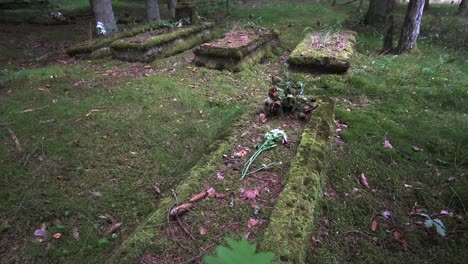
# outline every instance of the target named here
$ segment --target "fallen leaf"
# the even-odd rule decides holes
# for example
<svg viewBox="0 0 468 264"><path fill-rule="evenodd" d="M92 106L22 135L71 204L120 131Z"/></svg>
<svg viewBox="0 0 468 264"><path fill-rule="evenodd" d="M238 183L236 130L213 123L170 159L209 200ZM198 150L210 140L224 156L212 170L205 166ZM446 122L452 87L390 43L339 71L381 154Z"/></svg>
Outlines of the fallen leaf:
<svg viewBox="0 0 468 264"><path fill-rule="evenodd" d="M365 173L361 173L359 180L360 184L364 187L368 189L369 189L369 185L366 177L364 174Z"/></svg>
<svg viewBox="0 0 468 264"><path fill-rule="evenodd" d="M58 239L62 236L61 233L56 233L52 236L56 239Z"/></svg>
<svg viewBox="0 0 468 264"><path fill-rule="evenodd" d="M79 231L77 227L74 227L72 231L72 236L75 240L79 240Z"/></svg>
<svg viewBox="0 0 468 264"><path fill-rule="evenodd" d="M374 218L371 223L371 231L374 232L376 231L378 226L378 223Z"/></svg>
<svg viewBox="0 0 468 264"><path fill-rule="evenodd" d="M388 139L385 138L383 145L384 145L384 148L388 149L392 149L394 148L390 142L389 143Z"/></svg>
<svg viewBox="0 0 468 264"><path fill-rule="evenodd" d="M451 182L457 180L455 179L457 178L452 176L448 178L448 181Z"/></svg>
<svg viewBox="0 0 468 264"><path fill-rule="evenodd" d="M375 245L379 245L379 241L377 237L373 237L372 240L372 241Z"/></svg>
<svg viewBox="0 0 468 264"><path fill-rule="evenodd" d="M206 191L208 195L206 196L210 198L215 196L216 194L214 187L212 187Z"/></svg>
<svg viewBox="0 0 468 264"><path fill-rule="evenodd" d="M234 152L234 156L241 157L243 157L247 155L248 154L247 151L243 150L240 151L235 153Z"/></svg>
<svg viewBox="0 0 468 264"><path fill-rule="evenodd" d="M200 232L199 230L200 234L201 235L203 236L207 234L207 230L205 228L201 227L200 228Z"/></svg>
<svg viewBox="0 0 468 264"><path fill-rule="evenodd" d="M34 236L39 237L44 237L46 235L46 231L45 228L40 228L42 229L36 229L34 232Z"/></svg>
<svg viewBox="0 0 468 264"><path fill-rule="evenodd" d="M111 227L108 228L107 233L107 234L111 234L115 232L122 224L123 223L113 223Z"/></svg>
<svg viewBox="0 0 468 264"><path fill-rule="evenodd" d="M389 219L391 216L391 212L387 210L385 210L382 214L382 215L385 219Z"/></svg>
<svg viewBox="0 0 468 264"><path fill-rule="evenodd" d="M352 189L352 193L356 193L360 190L359 189L355 187Z"/></svg>
<svg viewBox="0 0 468 264"><path fill-rule="evenodd" d="M29 108L31 109L26 109L20 112L24 113L28 113L33 112L36 110L34 109L33 109Z"/></svg>
<svg viewBox="0 0 468 264"><path fill-rule="evenodd" d="M400 240L402 236L402 235L399 231L395 231L393 232L393 236L396 240Z"/></svg>
<svg viewBox="0 0 468 264"><path fill-rule="evenodd" d="M417 152L422 152L423 150L423 148L416 146L412 146L412 149Z"/></svg>
<svg viewBox="0 0 468 264"><path fill-rule="evenodd" d="M408 242L404 239L401 240L401 245L404 251L407 251L405 252L409 251L409 246Z"/></svg>
<svg viewBox="0 0 468 264"><path fill-rule="evenodd" d="M249 229L255 226L259 223L259 221L253 218L250 218L248 221L247 226Z"/></svg>
<svg viewBox="0 0 468 264"><path fill-rule="evenodd" d="M264 113L260 113L259 115L259 119L260 123L264 124L265 123L269 120L266 118L266 114Z"/></svg>
<svg viewBox="0 0 468 264"><path fill-rule="evenodd" d="M99 192L91 192L92 195L96 198L101 198L102 196L103 195Z"/></svg>
<svg viewBox="0 0 468 264"><path fill-rule="evenodd" d="M223 180L224 178L224 177L221 171L217 171L216 176L217 174L217 179L219 180Z"/></svg>
<svg viewBox="0 0 468 264"><path fill-rule="evenodd" d="M257 189L253 189L255 190L244 190L243 193L243 198L251 200L255 200L258 195L259 197L259 190Z"/></svg>
<svg viewBox="0 0 468 264"><path fill-rule="evenodd" d="M449 212L446 210L441 210L440 215L449 215Z"/></svg>

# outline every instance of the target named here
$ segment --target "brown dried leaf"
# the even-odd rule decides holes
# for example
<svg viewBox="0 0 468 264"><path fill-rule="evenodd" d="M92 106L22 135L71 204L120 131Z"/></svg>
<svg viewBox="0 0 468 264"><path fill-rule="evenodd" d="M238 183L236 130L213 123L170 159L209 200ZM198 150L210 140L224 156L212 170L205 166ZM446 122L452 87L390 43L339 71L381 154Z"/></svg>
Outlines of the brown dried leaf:
<svg viewBox="0 0 468 264"><path fill-rule="evenodd" d="M393 232L393 236L396 240L400 241L402 236L402 235L399 231L395 231Z"/></svg>
<svg viewBox="0 0 468 264"><path fill-rule="evenodd" d="M364 187L368 189L369 189L369 185L366 177L364 174L365 173L361 173L359 180L360 184Z"/></svg>
<svg viewBox="0 0 468 264"><path fill-rule="evenodd" d="M207 230L205 228L201 227L200 228L200 232L199 230L200 234L201 235L203 236L207 234Z"/></svg>
<svg viewBox="0 0 468 264"><path fill-rule="evenodd" d="M407 252L410 250L409 247L409 246L408 242L404 239L401 240L401 245L404 251Z"/></svg>
<svg viewBox="0 0 468 264"><path fill-rule="evenodd" d="M378 225L378 223L374 218L371 223L371 230L372 232L376 232Z"/></svg>
<svg viewBox="0 0 468 264"><path fill-rule="evenodd" d="M123 223L113 223L111 227L108 228L107 233L107 234L111 234L115 232L122 224Z"/></svg>

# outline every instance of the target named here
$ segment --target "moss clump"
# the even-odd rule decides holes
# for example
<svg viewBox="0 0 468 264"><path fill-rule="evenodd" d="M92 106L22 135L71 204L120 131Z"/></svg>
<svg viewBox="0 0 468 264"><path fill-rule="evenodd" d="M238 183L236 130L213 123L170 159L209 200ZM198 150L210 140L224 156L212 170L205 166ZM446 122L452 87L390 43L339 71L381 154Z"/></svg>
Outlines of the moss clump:
<svg viewBox="0 0 468 264"><path fill-rule="evenodd" d="M84 43L78 44L71 47L67 50L67 54L70 56L84 55L88 55L93 52L97 50L102 48L107 47L113 42L119 39L130 37L146 32L155 30L161 27L161 25L159 22L155 22L143 26L137 27L133 29L126 31L120 32L110 36L104 38L100 38L95 40Z"/></svg>
<svg viewBox="0 0 468 264"><path fill-rule="evenodd" d="M356 41L356 33L351 31L343 31L345 32L325 33L316 33L308 35L301 43L299 43L288 59L288 63L294 68L310 71L327 72L345 72L350 66L350 60L354 51L354 45Z"/></svg>
<svg viewBox="0 0 468 264"><path fill-rule="evenodd" d="M318 100L319 106L313 113L311 118L306 128L303 133L301 143L299 147L297 155L291 163L291 167L286 186L280 196L271 215L270 224L265 232L264 236L259 245L261 251L273 251L280 261L291 263L306 263L306 259L308 252L310 238L313 226L313 215L315 207L321 195L320 177L324 162L329 146L328 139L332 131L333 124L334 108L335 104L333 100L329 98Z"/></svg>

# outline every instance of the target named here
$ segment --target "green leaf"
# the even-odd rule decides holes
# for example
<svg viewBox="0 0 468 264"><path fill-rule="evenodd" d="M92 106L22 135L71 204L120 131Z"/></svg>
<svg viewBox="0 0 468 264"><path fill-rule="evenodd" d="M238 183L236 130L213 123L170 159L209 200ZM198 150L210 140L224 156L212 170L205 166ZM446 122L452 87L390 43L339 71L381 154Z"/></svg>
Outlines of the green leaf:
<svg viewBox="0 0 468 264"><path fill-rule="evenodd" d="M216 249L216 256L205 256L203 261L207 264L232 264L245 263L266 264L273 263L274 254L270 252L262 252L256 253L256 244L250 244L244 237L241 241L236 241L231 238L225 238L226 241L229 247L219 246Z"/></svg>
<svg viewBox="0 0 468 264"><path fill-rule="evenodd" d="M57 227L56 228L60 230L66 229L65 228L65 226L60 224L55 226Z"/></svg>
<svg viewBox="0 0 468 264"><path fill-rule="evenodd" d="M425 227L429 228L433 226L433 220L429 219L428 219L424 222L425 226Z"/></svg>
<svg viewBox="0 0 468 264"><path fill-rule="evenodd" d="M98 245L104 245L109 243L108 239L104 237L104 238L99 239L98 241Z"/></svg>
<svg viewBox="0 0 468 264"><path fill-rule="evenodd" d="M444 225L440 219L437 218L433 220L437 232L440 236L445 237L446 233L446 229Z"/></svg>

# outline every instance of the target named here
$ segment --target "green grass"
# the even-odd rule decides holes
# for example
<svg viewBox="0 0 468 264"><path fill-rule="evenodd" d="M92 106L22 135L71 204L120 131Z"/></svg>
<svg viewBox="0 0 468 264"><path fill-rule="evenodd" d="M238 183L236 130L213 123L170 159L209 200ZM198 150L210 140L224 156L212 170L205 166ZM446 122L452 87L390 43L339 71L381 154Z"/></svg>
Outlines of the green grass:
<svg viewBox="0 0 468 264"><path fill-rule="evenodd" d="M187 177L191 167L212 151L210 145L230 133L231 126L240 115L253 110L262 100L249 94L254 89L268 89L268 75L284 71L277 64L263 65L235 74L199 68L193 73L185 54L156 61L151 66L162 71L148 77L135 78L102 76L105 70L130 70L133 64L110 61L83 62L66 68L58 65L22 69L17 65L2 66L0 76L0 200L1 248L12 249L17 241L20 250L0 251L5 256L18 255L21 262L33 263L76 262L100 263L158 207L159 198L152 188L157 183L165 195ZM409 257L415 263L461 263L466 258L468 189L466 174L468 166L466 100L468 83L466 58L466 28L464 20L452 17L452 7L433 5L429 14L424 17L417 52L394 57L378 55L382 42L381 33L357 26L359 34L352 70L346 75L293 75L313 88L306 92L338 98L336 117L350 127L340 134L346 145L335 148L328 165L323 190L336 190L337 198L324 197L315 216L317 233L313 235L321 241L310 256L312 263L387 263L406 262ZM338 7L334 10L326 6L275 2L270 5L247 8L233 6L233 14L226 24L228 28L254 20L264 27L273 27L281 31L281 44L276 54L295 48L305 28L322 29L335 25L350 15L352 7ZM439 217L447 227L447 238L441 238L425 227L412 224L415 219L406 214L417 207L431 214L446 210L465 217L463 221L447 216ZM35 243L32 234L43 222L47 225L49 235L59 231L63 237L46 243ZM109 225L98 217L106 212L123 224L115 237L105 234ZM393 230L399 230L410 244L411 252L403 252L399 242L392 238ZM367 191L360 187L357 178L361 173L365 174L373 191ZM7 128L11 129L20 140L23 151L18 152ZM84 7L88 1L69 1L71 11ZM392 211L392 221L386 221L377 215L386 209ZM375 216L379 223L377 233L370 232L370 221ZM385 136L394 145L394 150L383 149ZM79 228L80 240L72 239L73 227ZM102 198L96 198L89 192L101 192ZM48 83L51 91L38 91ZM371 237L377 237L380 245L372 244ZM359 105L354 106L344 102L343 97ZM319 228L327 230L329 234L320 236ZM37 110L29 113L21 112L29 107ZM421 147L425 151L415 152L413 146ZM357 194L352 193L353 187L360 188ZM122 10L129 7L122 1ZM247 100L238 100L240 94Z"/></svg>

